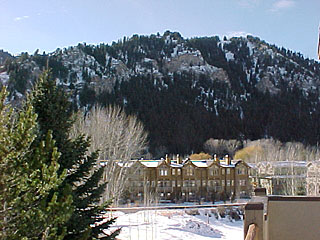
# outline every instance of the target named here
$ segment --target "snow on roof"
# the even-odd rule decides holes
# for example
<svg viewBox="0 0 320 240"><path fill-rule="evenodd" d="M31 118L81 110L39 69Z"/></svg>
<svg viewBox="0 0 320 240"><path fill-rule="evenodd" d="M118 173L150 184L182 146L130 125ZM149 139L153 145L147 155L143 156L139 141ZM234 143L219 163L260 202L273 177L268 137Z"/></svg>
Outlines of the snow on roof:
<svg viewBox="0 0 320 240"><path fill-rule="evenodd" d="M234 167L237 165L233 163L232 163L228 165L229 164L222 163L220 164L221 166L226 168L227 167Z"/></svg>
<svg viewBox="0 0 320 240"><path fill-rule="evenodd" d="M253 163L247 163L247 165L251 168L256 168L257 166L257 164Z"/></svg>
<svg viewBox="0 0 320 240"><path fill-rule="evenodd" d="M290 166L299 167L306 167L308 163L309 162L301 161L272 161L268 162L264 161L265 162L259 162L255 165L257 166L261 165L264 166L268 165L268 164L274 167L292 167Z"/></svg>
<svg viewBox="0 0 320 240"><path fill-rule="evenodd" d="M208 161L191 161L195 166L200 167L208 167L209 163L208 165Z"/></svg>
<svg viewBox="0 0 320 240"><path fill-rule="evenodd" d="M140 159L138 160L134 160L128 161L122 162L124 161L116 161L116 164L121 167L130 167L135 163L139 162L140 163L144 166L150 168L155 168L159 166L166 161L164 160L166 159L152 160L148 160ZM176 160L171 160L170 166L176 168L180 168L184 166L186 164L190 162L191 163L197 167L202 168L206 168L210 166L214 161L212 159L202 160L191 160L187 159L178 164ZM219 163L221 167L230 167L234 168L240 160L233 160L232 159L231 164L227 165L225 161L220 161ZM101 160L100 163L103 166L107 164L107 160Z"/></svg>
<svg viewBox="0 0 320 240"><path fill-rule="evenodd" d="M238 160L233 160L232 159L231 164L227 164L225 160L220 161L220 165L223 167L232 167L232 168L236 167L236 165L240 162L242 162L242 160L236 159ZM247 166L251 167L250 165Z"/></svg>
<svg viewBox="0 0 320 240"><path fill-rule="evenodd" d="M179 167L183 167L183 164L171 163L172 164L169 166L173 167L177 167L175 168Z"/></svg>
<svg viewBox="0 0 320 240"><path fill-rule="evenodd" d="M115 162L119 165L117 166L124 167L130 167L137 161L130 161L122 162L118 161L120 162ZM104 162L105 165L108 163Z"/></svg>
<svg viewBox="0 0 320 240"><path fill-rule="evenodd" d="M282 167L290 166L301 167L305 167L307 166L307 162L303 161L280 161L282 162L277 162L277 164L275 165L280 166L284 166Z"/></svg>
<svg viewBox="0 0 320 240"><path fill-rule="evenodd" d="M146 160L148 161L143 160L139 162L141 163L141 164L147 167L158 167L162 162L163 161L155 160Z"/></svg>

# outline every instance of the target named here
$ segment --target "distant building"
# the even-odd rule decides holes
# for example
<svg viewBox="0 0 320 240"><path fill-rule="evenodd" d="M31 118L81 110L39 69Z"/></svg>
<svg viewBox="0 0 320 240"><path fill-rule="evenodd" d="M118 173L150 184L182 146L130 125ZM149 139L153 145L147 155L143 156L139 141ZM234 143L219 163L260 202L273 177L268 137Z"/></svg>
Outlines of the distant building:
<svg viewBox="0 0 320 240"><path fill-rule="evenodd" d="M232 160L228 157L222 160L216 158L212 160L181 160L178 156L176 161L166 157L166 159L156 160L139 160L133 161L130 165L130 171L131 171L127 193L130 200L135 201L146 202L151 200L160 201L177 202L206 200L205 201L223 200L231 198L248 197L251 189L248 172L250 167L243 160Z"/></svg>
<svg viewBox="0 0 320 240"><path fill-rule="evenodd" d="M307 166L307 162L303 161L271 161L269 162L260 162L256 164L249 163L252 169L250 173L251 182L256 186L266 188L268 195L306 195L306 182Z"/></svg>
<svg viewBox="0 0 320 240"><path fill-rule="evenodd" d="M307 188L306 186L308 196L320 196L320 160L318 161L309 162L307 165L307 175L306 180Z"/></svg>

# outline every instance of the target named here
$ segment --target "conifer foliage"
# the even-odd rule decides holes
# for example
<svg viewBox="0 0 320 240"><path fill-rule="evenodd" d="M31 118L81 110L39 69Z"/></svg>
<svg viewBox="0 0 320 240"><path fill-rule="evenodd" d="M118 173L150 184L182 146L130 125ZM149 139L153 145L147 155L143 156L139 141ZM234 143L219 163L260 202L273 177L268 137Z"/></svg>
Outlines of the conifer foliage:
<svg viewBox="0 0 320 240"><path fill-rule="evenodd" d="M14 112L12 108L5 103L7 93L4 87L0 93L0 203L0 239L62 239L66 233L65 223L70 217L72 212L71 201L71 196L66 196L64 200L59 202L57 189L64 180L66 176L66 171L61 171L58 174L59 165L58 163L59 155L50 131L44 137L42 141L36 141L37 131L36 119L37 117L29 100L25 104L24 108L18 112Z"/></svg>
<svg viewBox="0 0 320 240"><path fill-rule="evenodd" d="M98 153L96 152L88 155L88 149L91 143L82 134L73 139L69 137L70 130L73 123L72 118L72 111L70 102L68 100L68 96L64 90L56 86L55 80L50 77L50 72L47 71L42 74L37 85L32 103L38 116L38 122L41 134L40 138L44 138L48 132L52 131L54 140L56 141L56 145L61 155L59 159L60 170L67 169L67 175L63 183L61 189L65 189L68 185L72 188L72 192L74 212L66 225L67 227L67 234L64 239L96 239L103 229L107 229L114 221L114 218L100 225L94 224L102 219L102 215L106 208L107 204L98 204L106 184L100 184L104 168L96 166ZM116 231L102 239L114 239L119 231Z"/></svg>

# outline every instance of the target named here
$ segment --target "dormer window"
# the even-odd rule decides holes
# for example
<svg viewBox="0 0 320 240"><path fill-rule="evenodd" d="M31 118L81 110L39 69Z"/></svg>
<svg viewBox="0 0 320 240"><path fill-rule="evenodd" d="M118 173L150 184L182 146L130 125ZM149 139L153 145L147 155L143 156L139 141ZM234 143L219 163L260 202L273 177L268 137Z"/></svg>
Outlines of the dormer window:
<svg viewBox="0 0 320 240"><path fill-rule="evenodd" d="M191 176L194 175L194 168L191 166L187 166L186 169L186 174L187 176Z"/></svg>
<svg viewBox="0 0 320 240"><path fill-rule="evenodd" d="M209 171L210 175L213 176L218 176L219 174L219 168L215 166L216 167L211 168Z"/></svg>
<svg viewBox="0 0 320 240"><path fill-rule="evenodd" d="M245 167L241 167L237 169L237 174L240 175L245 175L246 173L246 168Z"/></svg>
<svg viewBox="0 0 320 240"><path fill-rule="evenodd" d="M159 175L162 176L167 176L168 174L168 169L165 167L161 167L159 170Z"/></svg>

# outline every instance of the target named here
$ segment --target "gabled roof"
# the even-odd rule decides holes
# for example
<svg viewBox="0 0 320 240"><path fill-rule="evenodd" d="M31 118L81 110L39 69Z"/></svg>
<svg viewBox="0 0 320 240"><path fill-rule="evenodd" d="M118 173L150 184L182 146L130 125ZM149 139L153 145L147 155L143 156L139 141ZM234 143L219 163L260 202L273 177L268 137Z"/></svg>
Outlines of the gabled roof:
<svg viewBox="0 0 320 240"><path fill-rule="evenodd" d="M182 163L183 167L190 165L192 165L194 167L198 167L192 162L194 161L188 160L187 160Z"/></svg>
<svg viewBox="0 0 320 240"><path fill-rule="evenodd" d="M165 165L166 167L170 167L170 166L167 162L166 160L160 160L160 162L158 166L158 167L162 165Z"/></svg>
<svg viewBox="0 0 320 240"><path fill-rule="evenodd" d="M134 164L138 164L144 167L151 168L156 168L162 166L160 165L165 165L168 167L177 168L181 168L185 166L191 165L196 168L209 168L215 165L215 166L227 168L233 168L237 166L237 165L241 163L250 168L252 167L245 162L241 160L233 160L232 159L231 164L227 165L225 162L221 161L213 161L212 159L204 160L192 160L188 159L183 161L183 162L178 164L176 161L171 161L169 165L165 159L155 160L147 160L142 159L138 160L132 160L128 162L122 163L124 162L118 161L116 162L118 166L123 167L130 167L134 165ZM107 161L101 161L102 163Z"/></svg>
<svg viewBox="0 0 320 240"><path fill-rule="evenodd" d="M209 163L208 166L209 168L215 165L216 166L220 167L220 162L218 161L213 161Z"/></svg>
<svg viewBox="0 0 320 240"><path fill-rule="evenodd" d="M232 160L235 161L235 166L239 165L237 164L242 164L249 168L251 168L251 166L244 161L239 159L240 160Z"/></svg>

